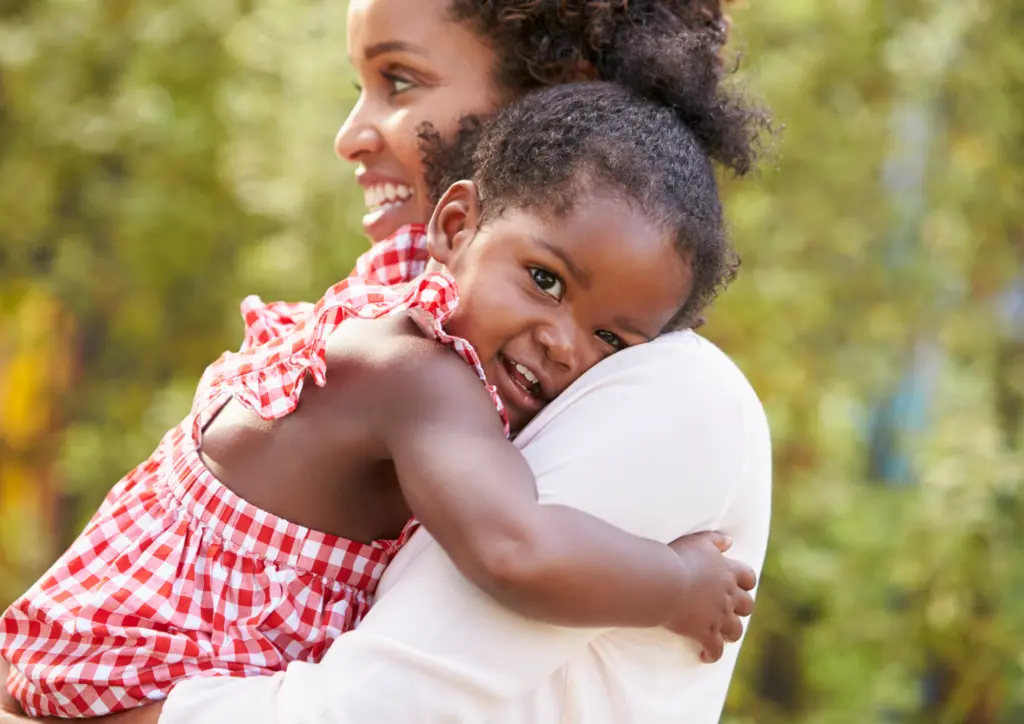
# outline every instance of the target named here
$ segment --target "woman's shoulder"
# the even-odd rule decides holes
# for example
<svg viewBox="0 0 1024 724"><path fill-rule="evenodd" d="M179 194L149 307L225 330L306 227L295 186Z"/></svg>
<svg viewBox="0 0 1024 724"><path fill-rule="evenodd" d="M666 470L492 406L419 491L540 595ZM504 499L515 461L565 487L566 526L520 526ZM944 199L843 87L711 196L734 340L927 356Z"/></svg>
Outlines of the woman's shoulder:
<svg viewBox="0 0 1024 724"><path fill-rule="evenodd" d="M538 436L571 436L579 434L590 440L600 437L642 439L647 446L671 457L685 452L680 446L685 442L691 452L698 448L713 448L732 451L725 457L762 457L770 447L768 422L763 406L746 377L728 355L707 339L689 331L669 334L651 342L621 351L592 368L546 408L520 435L524 443ZM658 440L672 440L665 450Z"/></svg>
<svg viewBox="0 0 1024 724"><path fill-rule="evenodd" d="M762 407L758 397L746 376L729 355L711 341L692 331L681 331L664 335L648 343L632 347L614 355L591 370L581 379L591 388L626 384L638 393L649 393L652 398L672 403L678 394L715 399L722 403L729 399L745 406Z"/></svg>
<svg viewBox="0 0 1024 724"><path fill-rule="evenodd" d="M770 436L763 407L742 372L717 345L691 332L680 332L619 352L590 370L539 415L515 440L537 469L552 473L538 476L538 486L546 500L557 500L622 523L627 531L668 541L687 531L714 529L727 513L730 521L746 515L755 522L758 541L769 509L771 470Z"/></svg>

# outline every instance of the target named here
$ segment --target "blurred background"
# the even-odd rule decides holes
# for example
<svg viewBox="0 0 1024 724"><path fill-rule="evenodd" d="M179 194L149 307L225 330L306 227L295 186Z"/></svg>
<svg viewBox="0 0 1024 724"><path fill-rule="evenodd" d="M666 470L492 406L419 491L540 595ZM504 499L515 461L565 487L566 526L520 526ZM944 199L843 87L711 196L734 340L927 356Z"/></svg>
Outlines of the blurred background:
<svg viewBox="0 0 1024 724"><path fill-rule="evenodd" d="M773 156L754 179L726 182L729 216L745 262L740 278L715 308L704 332L733 356L757 388L771 418L776 462L773 533L758 606L723 721L739 723L920 722L982 724L1024 722L1024 6L1019 0L757 0L731 7L743 81L772 107L784 129ZM355 97L344 49L346 3L336 0L103 0L3 0L0 4L0 608L25 589L72 539L111 485L152 450L162 433L185 415L203 366L241 339L237 305L244 295L312 300L346 272L366 245L358 226L364 205L348 168L332 155L332 138Z"/></svg>

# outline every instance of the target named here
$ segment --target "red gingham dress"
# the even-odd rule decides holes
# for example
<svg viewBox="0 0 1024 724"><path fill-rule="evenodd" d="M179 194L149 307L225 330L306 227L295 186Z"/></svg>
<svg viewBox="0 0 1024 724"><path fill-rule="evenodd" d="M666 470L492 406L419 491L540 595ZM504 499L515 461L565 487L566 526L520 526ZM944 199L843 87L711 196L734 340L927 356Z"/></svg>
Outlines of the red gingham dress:
<svg viewBox="0 0 1024 724"><path fill-rule="evenodd" d="M422 273L427 260L422 227L410 227L366 253L351 277L331 288L316 305L264 304L253 296L242 302L246 338L239 352L225 354L204 372L190 415L164 437L151 457L116 484L74 545L0 620L0 657L12 664L7 687L30 716L97 717L164 698L177 681L199 675L251 676L280 671L292 660L317 661L334 638L355 626L368 610L374 588L386 565L416 524L411 520L400 539L361 544L299 526L249 504L219 483L200 461L198 450L203 425L222 403L232 396L267 419L282 417L296 408L307 373L318 386L326 382L325 342L330 333L348 317L375 318L415 309L435 338L461 355L487 384L478 357L467 341L446 335L441 326L458 304L455 282L444 273ZM508 422L493 387L487 386L503 420ZM405 287L385 287L412 279Z"/></svg>

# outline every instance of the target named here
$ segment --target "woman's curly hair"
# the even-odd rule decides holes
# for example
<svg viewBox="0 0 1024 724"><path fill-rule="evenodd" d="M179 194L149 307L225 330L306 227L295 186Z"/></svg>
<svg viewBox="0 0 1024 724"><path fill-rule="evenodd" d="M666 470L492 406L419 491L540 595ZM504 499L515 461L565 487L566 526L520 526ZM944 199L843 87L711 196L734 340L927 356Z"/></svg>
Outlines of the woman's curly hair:
<svg viewBox="0 0 1024 724"><path fill-rule="evenodd" d="M496 51L498 82L514 98L530 90L572 80L594 79L615 82L638 94L672 108L696 136L707 154L720 165L742 176L754 167L758 153L758 137L770 125L766 110L747 102L738 91L726 88L724 82L730 70L720 56L729 32L729 21L722 8L722 0L451 0L450 11L456 21L466 23Z"/></svg>
<svg viewBox="0 0 1024 724"><path fill-rule="evenodd" d="M581 80L608 81L630 93L635 111L639 98L664 108L682 129L668 134L681 144L683 136L691 138L704 157L739 176L748 173L756 164L763 132L772 130L768 110L748 101L737 87L726 84L731 71L721 56L731 26L719 0L450 0L449 10L453 19L470 27L495 50L497 82L511 102L535 90ZM676 203L673 212L662 218L680 233L679 250L693 254L694 292L672 326L698 326L703 323L701 312L736 275L740 260L728 241L715 188L699 183L699 194L689 193L673 182ZM455 137L443 137L429 124L420 128L427 183L435 203L451 184L461 179L479 179L488 154L477 153L482 137L486 142L488 118L468 116L461 119ZM626 186L633 197L652 210L664 213L671 200L634 178ZM673 169L656 162L667 157L641 153L654 166L678 182L682 159ZM669 126L664 115L654 114L657 124L663 134ZM543 115L534 103L525 103L535 116ZM498 118L527 119L502 111Z"/></svg>

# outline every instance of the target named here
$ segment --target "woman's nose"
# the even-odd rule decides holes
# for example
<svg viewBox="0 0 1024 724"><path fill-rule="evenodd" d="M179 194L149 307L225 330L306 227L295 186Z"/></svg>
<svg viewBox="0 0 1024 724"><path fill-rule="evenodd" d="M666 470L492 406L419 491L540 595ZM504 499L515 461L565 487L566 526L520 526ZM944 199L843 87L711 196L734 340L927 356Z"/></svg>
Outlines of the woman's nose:
<svg viewBox="0 0 1024 724"><path fill-rule="evenodd" d="M383 139L372 118L366 103L362 98L355 105L336 135L334 149L339 158L352 162L357 162L367 155L379 152L383 145Z"/></svg>

